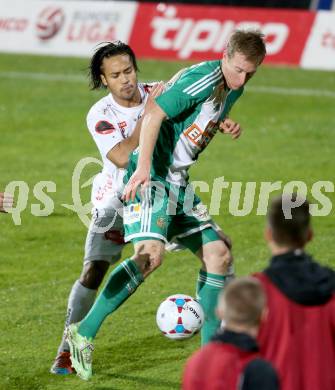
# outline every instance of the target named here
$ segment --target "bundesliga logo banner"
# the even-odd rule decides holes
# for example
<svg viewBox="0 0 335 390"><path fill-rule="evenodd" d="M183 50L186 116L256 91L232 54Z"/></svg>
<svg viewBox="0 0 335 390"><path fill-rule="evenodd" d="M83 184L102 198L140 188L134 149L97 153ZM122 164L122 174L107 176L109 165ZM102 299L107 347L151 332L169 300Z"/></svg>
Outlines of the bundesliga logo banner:
<svg viewBox="0 0 335 390"><path fill-rule="evenodd" d="M95 46L103 41L121 40L127 42L130 35L137 9L137 2L111 2L97 1L93 2L85 1L36 1L14 0L9 2L5 0L0 0L0 51L7 52L60 55L69 56L91 56Z"/></svg>

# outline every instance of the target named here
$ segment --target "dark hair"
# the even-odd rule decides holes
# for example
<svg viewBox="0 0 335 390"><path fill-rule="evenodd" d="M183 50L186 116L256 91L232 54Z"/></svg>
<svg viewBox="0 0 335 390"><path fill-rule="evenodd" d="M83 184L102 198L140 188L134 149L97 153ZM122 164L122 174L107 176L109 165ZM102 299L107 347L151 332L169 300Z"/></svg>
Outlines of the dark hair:
<svg viewBox="0 0 335 390"><path fill-rule="evenodd" d="M90 61L89 70L90 86L92 90L96 89L105 88L103 84L100 76L102 73L102 63L104 58L109 58L118 55L123 55L125 54L129 56L132 63L136 72L138 69L135 55L132 49L126 44L120 41L116 41L114 42L103 42L96 50Z"/></svg>
<svg viewBox="0 0 335 390"><path fill-rule="evenodd" d="M229 59L237 52L241 53L245 56L247 60L258 65L261 64L266 54L265 38L263 34L258 30L236 30L231 36L228 43L227 48L227 55Z"/></svg>
<svg viewBox="0 0 335 390"><path fill-rule="evenodd" d="M288 194L277 197L272 200L268 216L269 225L272 231L274 241L280 245L287 245L298 248L302 246L306 243L310 226L309 202L305 199L297 196L298 195L294 193L289 195Z"/></svg>

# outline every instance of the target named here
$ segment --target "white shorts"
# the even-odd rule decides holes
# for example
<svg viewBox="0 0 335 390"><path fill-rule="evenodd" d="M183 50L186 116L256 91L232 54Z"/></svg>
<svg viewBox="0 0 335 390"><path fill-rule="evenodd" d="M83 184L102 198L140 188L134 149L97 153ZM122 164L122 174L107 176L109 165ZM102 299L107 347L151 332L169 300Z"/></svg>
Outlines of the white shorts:
<svg viewBox="0 0 335 390"><path fill-rule="evenodd" d="M93 208L91 221L86 238L84 260L84 264L91 261L105 261L113 264L121 258L121 254L124 244L117 244L109 239L108 234L111 231L119 231L123 236L123 218L113 209L103 209Z"/></svg>

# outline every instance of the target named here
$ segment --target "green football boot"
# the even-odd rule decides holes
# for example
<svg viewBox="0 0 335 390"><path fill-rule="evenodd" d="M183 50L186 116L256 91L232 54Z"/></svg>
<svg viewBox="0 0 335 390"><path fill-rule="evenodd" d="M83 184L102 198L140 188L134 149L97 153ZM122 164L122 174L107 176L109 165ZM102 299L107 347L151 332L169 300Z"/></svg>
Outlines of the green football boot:
<svg viewBox="0 0 335 390"><path fill-rule="evenodd" d="M66 339L70 347L71 359L72 365L76 372L79 377L84 380L89 380L92 375L92 353L94 349L93 344L91 339L88 339L78 333L78 324L70 324L66 331Z"/></svg>

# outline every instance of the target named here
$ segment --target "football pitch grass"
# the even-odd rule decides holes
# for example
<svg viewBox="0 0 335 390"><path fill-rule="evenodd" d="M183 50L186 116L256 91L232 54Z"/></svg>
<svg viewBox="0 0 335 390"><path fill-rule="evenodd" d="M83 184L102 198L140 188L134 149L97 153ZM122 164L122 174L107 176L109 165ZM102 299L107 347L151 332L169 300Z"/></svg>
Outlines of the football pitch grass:
<svg viewBox="0 0 335 390"><path fill-rule="evenodd" d="M92 380L87 383L74 376L62 377L48 374L62 334L68 294L81 269L86 228L76 214L61 204L72 204L72 172L79 159L90 156L100 158L86 127L86 112L105 92L89 92L85 76L88 60L1 54L0 59L0 93L1 159L0 192L11 181L25 181L29 189L27 207L21 214L21 225L14 225L11 215L0 214L0 389L36 390L81 389L161 389L178 389L185 359L199 346L199 336L180 342L168 340L158 333L154 315L159 304L166 296L177 293L194 295L196 279L200 263L191 253L185 251L167 255L163 264L116 313L105 322L95 342ZM199 194L209 206L214 179L222 176L229 185L222 193L220 214L213 217L233 239L236 274L243 275L262 270L270 257L262 236L266 217L256 214L261 182L281 182L281 187L292 181L305 182L310 201L322 207L312 192L317 181L325 181L334 186L335 115L335 73L264 66L246 88L245 94L232 110L231 117L242 124L244 131L240 139L234 142L227 136L218 134L191 170L191 180L207 182L210 191ZM315 236L307 250L317 259L331 266L335 266L334 207L328 215L313 217ZM233 216L229 206L233 182L242 182L242 197L248 182L256 182L256 194L251 212L246 216ZM186 64L160 61L140 61L139 80L165 80ZM33 187L40 181L53 181L57 191L48 193L54 205L53 213L45 218L32 215L31 204L41 204L34 196ZM81 184L98 172L100 166L92 164L82 173ZM83 203L89 202L90 186L81 190ZM335 204L334 192L324 193L330 203ZM124 257L132 252L129 245L124 252Z"/></svg>

